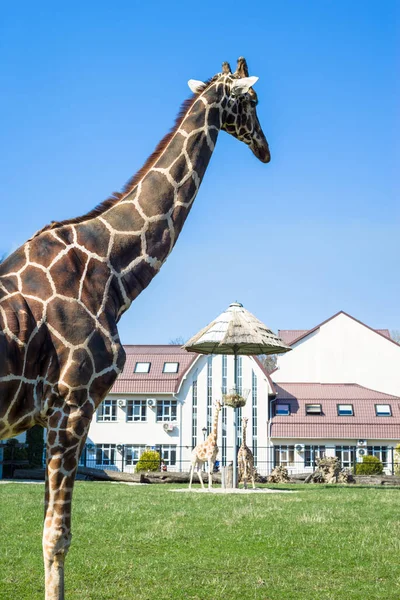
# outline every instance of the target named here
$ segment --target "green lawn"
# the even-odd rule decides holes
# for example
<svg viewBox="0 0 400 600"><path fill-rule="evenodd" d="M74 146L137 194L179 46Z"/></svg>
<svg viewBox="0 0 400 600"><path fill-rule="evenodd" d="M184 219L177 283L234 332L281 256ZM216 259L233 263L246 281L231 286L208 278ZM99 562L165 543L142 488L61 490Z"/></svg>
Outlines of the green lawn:
<svg viewBox="0 0 400 600"><path fill-rule="evenodd" d="M295 600L400 600L400 524L399 517L400 489L295 485L296 493L237 496L171 493L172 486L126 486L121 484L78 482L75 489L73 523L73 541L66 563L66 600ZM0 600L44 600L41 543L43 485L0 484Z"/></svg>

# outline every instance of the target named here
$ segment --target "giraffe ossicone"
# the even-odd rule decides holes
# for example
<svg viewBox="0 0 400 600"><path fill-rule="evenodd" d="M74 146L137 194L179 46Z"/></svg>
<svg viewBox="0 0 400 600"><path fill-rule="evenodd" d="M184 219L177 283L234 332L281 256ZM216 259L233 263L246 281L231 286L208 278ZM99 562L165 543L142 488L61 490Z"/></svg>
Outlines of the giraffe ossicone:
<svg viewBox="0 0 400 600"><path fill-rule="evenodd" d="M47 428L47 448L45 514L43 541L46 583L46 600L64 600L64 562L71 540L71 507L74 482L79 460L94 412L110 390L125 363L125 353L120 341L117 323L134 299L148 286L173 249L196 196L221 130L225 131L246 144L261 162L270 162L269 148L256 114L257 96L251 86L245 93L234 91L238 81L249 76L246 62L241 56L234 74L225 62L222 71L208 81L183 105L174 127L121 192L115 194L85 215L61 221L54 221L39 231L0 265L0 439L12 437L38 424Z"/></svg>

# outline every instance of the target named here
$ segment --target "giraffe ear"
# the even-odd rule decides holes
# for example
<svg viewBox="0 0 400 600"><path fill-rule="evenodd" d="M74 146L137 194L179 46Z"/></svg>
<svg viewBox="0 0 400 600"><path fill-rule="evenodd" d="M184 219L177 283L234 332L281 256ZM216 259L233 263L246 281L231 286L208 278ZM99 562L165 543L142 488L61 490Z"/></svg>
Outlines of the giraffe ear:
<svg viewBox="0 0 400 600"><path fill-rule="evenodd" d="M248 92L251 87L253 87L259 78L254 76L252 77L247 77L236 79L233 82L231 86L231 93L235 96L244 94Z"/></svg>
<svg viewBox="0 0 400 600"><path fill-rule="evenodd" d="M188 81L188 85L191 91L196 94L197 93L198 93L201 88L205 85L204 82L197 80L191 79Z"/></svg>

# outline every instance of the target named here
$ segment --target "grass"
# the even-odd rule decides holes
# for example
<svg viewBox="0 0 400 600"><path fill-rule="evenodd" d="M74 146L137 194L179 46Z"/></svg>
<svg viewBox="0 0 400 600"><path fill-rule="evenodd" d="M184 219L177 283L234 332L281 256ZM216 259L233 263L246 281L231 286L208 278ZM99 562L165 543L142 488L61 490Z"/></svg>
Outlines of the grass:
<svg viewBox="0 0 400 600"><path fill-rule="evenodd" d="M398 600L400 596L400 523L398 517L400 489L318 486L296 486L296 493L237 496L229 496L170 493L171 486L127 486L118 484L78 482L74 493L73 541L66 563L66 596L68 600L363 600ZM0 600L43 600L44 592L41 546L43 485L6 484L0 486Z"/></svg>

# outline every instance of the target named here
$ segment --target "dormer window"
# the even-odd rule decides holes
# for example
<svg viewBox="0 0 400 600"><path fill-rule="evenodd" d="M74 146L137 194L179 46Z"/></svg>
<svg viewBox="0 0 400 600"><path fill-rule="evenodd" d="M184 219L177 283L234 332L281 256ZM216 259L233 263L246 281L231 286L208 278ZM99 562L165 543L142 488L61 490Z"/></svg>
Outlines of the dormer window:
<svg viewBox="0 0 400 600"><path fill-rule="evenodd" d="M179 363L177 362L164 362L163 371L163 373L177 373L179 368Z"/></svg>
<svg viewBox="0 0 400 600"><path fill-rule="evenodd" d="M136 362L134 373L149 373L151 363L149 362Z"/></svg>
<svg viewBox="0 0 400 600"><path fill-rule="evenodd" d="M305 407L306 411L306 415L312 415L310 416L317 415L322 415L322 405L320 404L306 404Z"/></svg>
<svg viewBox="0 0 400 600"><path fill-rule="evenodd" d="M376 412L376 416L381 416L388 417L392 416L391 410L391 406L388 404L376 404L375 407Z"/></svg>
<svg viewBox="0 0 400 600"><path fill-rule="evenodd" d="M276 410L275 412L276 416L286 416L290 415L290 405L287 403L279 403L277 404L276 405Z"/></svg>
<svg viewBox="0 0 400 600"><path fill-rule="evenodd" d="M354 416L353 404L338 404L337 407L338 416Z"/></svg>

